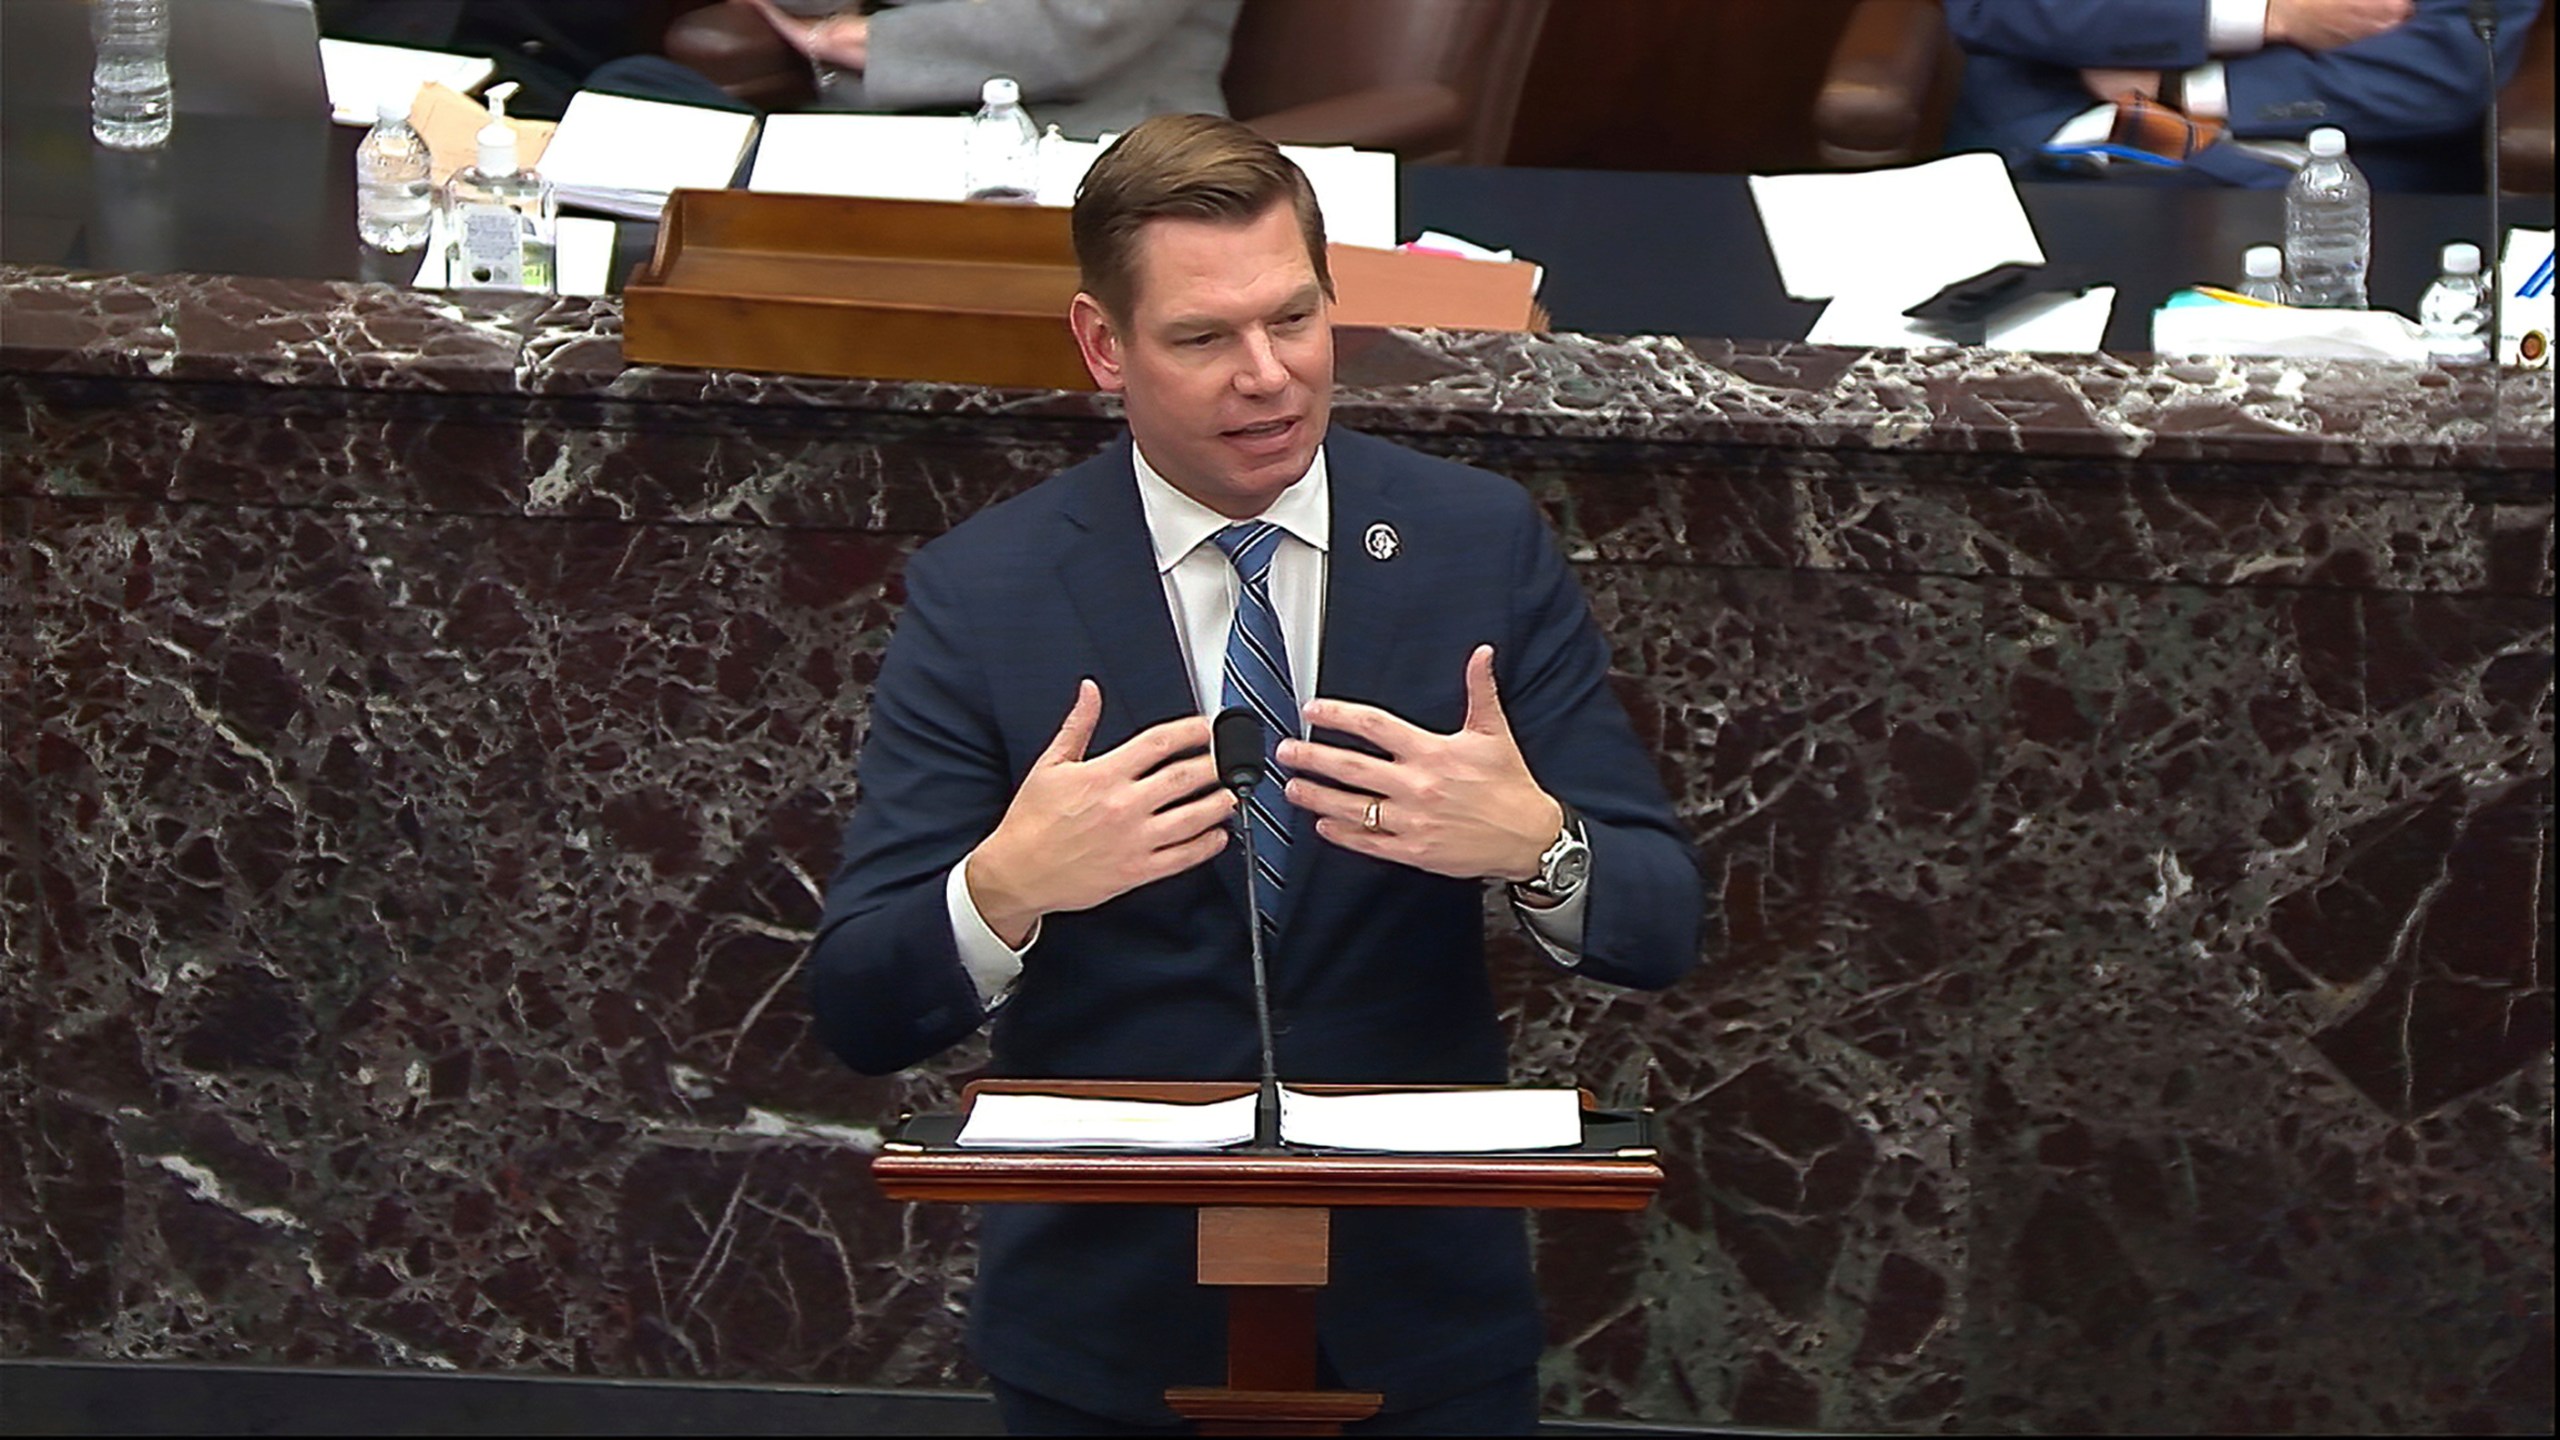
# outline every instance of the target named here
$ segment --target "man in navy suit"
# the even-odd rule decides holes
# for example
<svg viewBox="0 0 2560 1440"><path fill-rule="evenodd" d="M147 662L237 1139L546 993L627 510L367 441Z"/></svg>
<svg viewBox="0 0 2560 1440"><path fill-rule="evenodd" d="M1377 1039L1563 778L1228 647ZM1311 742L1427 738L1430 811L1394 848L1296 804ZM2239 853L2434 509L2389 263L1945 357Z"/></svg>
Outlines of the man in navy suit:
<svg viewBox="0 0 2560 1440"><path fill-rule="evenodd" d="M991 1020L998 1075L1244 1080L1259 1070L1246 914L1266 927L1279 1072L1287 1082L1501 1083L1507 1051L1483 962L1484 892L1497 883L1539 948L1565 970L1616 985L1662 988L1695 962L1702 897L1685 835L1607 682L1607 649L1555 540L1516 483L1328 426L1333 357L1321 220L1303 174L1245 126L1196 114L1142 123L1099 160L1080 190L1073 222L1085 284L1069 318L1096 383L1123 396L1131 437L923 547L907 570L907 603L874 692L857 804L811 958L819 1033L856 1069L885 1074L932 1056ZM970 1339L1015 1430L1117 1433L1172 1424L1163 1389L1218 1382L1224 1353L1222 1301L1195 1283L1191 1211L1105 1206L988 1208ZM1333 1274L1318 1315L1325 1380L1386 1395L1372 1430L1505 1432L1533 1427L1541 1341L1523 1224L1515 1211L1371 1209L1336 1215ZM1253 701L1299 718L1267 743L1284 788L1261 794L1272 873L1249 882L1227 832L1237 801L1215 787L1206 714L1231 702L1240 664L1259 657L1283 692Z"/></svg>
<svg viewBox="0 0 2560 1440"><path fill-rule="evenodd" d="M2381 189L2468 191L2482 183L2480 124L2492 87L2485 52L2469 21L2469 0L1944 0L1948 26L1966 55L1964 79L1945 142L1950 151L1993 147L2020 171L2045 167L2044 149L2077 117L2129 93L2162 100L2190 116L2223 122L2229 138L2198 153L2178 175L2207 183L2281 186L2291 171L2250 149L2248 141L2299 141L2315 128L2333 126L2347 132L2352 160ZM2498 0L2497 85L2512 78L2542 0ZM2145 166L2119 164L2114 169L2150 176Z"/></svg>

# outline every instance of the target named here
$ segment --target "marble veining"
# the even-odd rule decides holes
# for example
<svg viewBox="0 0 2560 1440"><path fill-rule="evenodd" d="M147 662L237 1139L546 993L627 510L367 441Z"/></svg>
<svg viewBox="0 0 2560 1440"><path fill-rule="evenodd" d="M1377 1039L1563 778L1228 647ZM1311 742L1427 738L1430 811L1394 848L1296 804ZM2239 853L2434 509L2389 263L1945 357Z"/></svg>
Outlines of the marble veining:
<svg viewBox="0 0 2560 1440"><path fill-rule="evenodd" d="M1349 334L1338 418L1511 476L1554 520L1616 653L1613 680L1699 842L1720 923L1699 975L1660 997L1560 981L1506 934L1493 961L1518 1071L1659 1110L1670 1183L1643 1215L1538 1217L1551 1411L1646 1421L1894 1431L2547 1429L2552 1401L2552 471L2549 378L2339 367L1877 353L1695 340ZM975 1383L958 1343L973 1229L964 1211L882 1201L864 1161L901 1111L947 1104L982 1047L889 1081L853 1077L809 1043L797 967L857 775L867 700L916 545L1107 441L1115 420L1099 396L623 368L617 301L494 306L349 284L86 276L9 267L0 277L0 1347L10 1354L933 1386Z"/></svg>

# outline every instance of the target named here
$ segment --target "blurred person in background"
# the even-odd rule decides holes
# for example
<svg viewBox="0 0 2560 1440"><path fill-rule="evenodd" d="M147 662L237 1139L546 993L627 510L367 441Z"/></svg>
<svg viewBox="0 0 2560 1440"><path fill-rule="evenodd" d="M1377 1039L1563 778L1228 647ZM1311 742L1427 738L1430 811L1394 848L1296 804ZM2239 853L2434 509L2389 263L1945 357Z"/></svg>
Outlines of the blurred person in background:
<svg viewBox="0 0 2560 1440"><path fill-rule="evenodd" d="M510 109L530 118L557 118L596 68L620 57L644 54L656 48L669 6L649 0L315 0L321 33L336 38L484 56L498 63L493 82L513 80L522 88Z"/></svg>
<svg viewBox="0 0 2560 1440"><path fill-rule="evenodd" d="M967 113L978 108L983 81L998 75L1015 78L1034 121L1080 139L1121 131L1154 114L1227 112L1220 82L1241 0L915 0L867 5L847 0L724 0L732 9L750 12L813 67L817 93L811 109L871 112ZM589 78L590 88L681 102L751 110L701 72L664 56L640 56L614 62Z"/></svg>
<svg viewBox="0 0 2560 1440"><path fill-rule="evenodd" d="M2346 132L2354 161L2378 189L2469 191L2483 183L2481 121L2493 89L2483 45L2471 26L2468 0L1945 0L1946 22L1966 57L1962 87L1947 131L1947 150L1997 149L2015 170L2028 173L2099 173L2174 183L2282 186L2310 130L2331 125ZM2513 77L2542 0L2497 0L2496 86ZM2100 158L2110 146L2131 146L2181 163L2167 167Z"/></svg>

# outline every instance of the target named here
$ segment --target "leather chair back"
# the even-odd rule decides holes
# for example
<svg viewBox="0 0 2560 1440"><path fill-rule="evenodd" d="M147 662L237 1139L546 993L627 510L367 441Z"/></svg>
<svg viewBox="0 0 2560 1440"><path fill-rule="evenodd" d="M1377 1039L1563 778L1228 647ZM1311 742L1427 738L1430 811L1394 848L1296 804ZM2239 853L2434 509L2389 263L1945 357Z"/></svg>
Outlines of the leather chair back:
<svg viewBox="0 0 2560 1440"><path fill-rule="evenodd" d="M2534 22L2520 67L2500 95L2501 123L2499 140L2502 189L2512 193L2552 194L2554 186L2554 19L2559 6L2546 2Z"/></svg>
<svg viewBox="0 0 2560 1440"><path fill-rule="evenodd" d="M1502 164L1548 0L1244 0L1223 81L1231 113L1278 139L1322 143L1366 143L1395 149L1408 160ZM1405 124L1379 124L1381 109L1401 110ZM1289 119L1305 115L1312 128L1292 129ZM1435 108L1426 99L1433 88L1444 92ZM1351 115L1365 101L1373 102L1366 117Z"/></svg>

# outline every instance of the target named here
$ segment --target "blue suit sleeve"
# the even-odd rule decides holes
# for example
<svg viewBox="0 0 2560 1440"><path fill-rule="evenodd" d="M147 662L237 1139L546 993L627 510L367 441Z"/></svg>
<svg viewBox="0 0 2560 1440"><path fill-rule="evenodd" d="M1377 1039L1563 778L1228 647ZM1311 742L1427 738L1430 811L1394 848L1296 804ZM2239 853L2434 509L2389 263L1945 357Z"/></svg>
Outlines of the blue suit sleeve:
<svg viewBox="0 0 2560 1440"><path fill-rule="evenodd" d="M1963 50L2075 68L2185 69L2209 60L2208 31L2209 0L1945 0L1944 11L1950 32Z"/></svg>
<svg viewBox="0 0 2560 1440"><path fill-rule="evenodd" d="M2482 46L2468 24L2466 0L2421 0L2417 13L2395 30L2323 53L2282 46L2228 60L2225 70L2230 128L2239 136L2298 137L2319 126L2336 126L2348 133L2352 157L2354 142L2411 139L2445 134L2476 125L2491 93ZM2501 0L2496 83L2506 84L2518 67L2539 0Z"/></svg>
<svg viewBox="0 0 2560 1440"><path fill-rule="evenodd" d="M1702 887L1687 835L1661 786L1651 754L1641 745L1608 681L1608 647L1553 536L1524 497L1522 534L1514 559L1513 654L1496 656L1496 685L1516 741L1538 783L1582 814L1593 854L1578 974L1630 988L1665 989L1695 965L1700 951Z"/></svg>
<svg viewBox="0 0 2560 1440"><path fill-rule="evenodd" d="M860 759L859 794L810 956L811 995L818 1033L827 1045L858 1072L880 1075L908 1068L962 1040L982 1025L987 1013L958 955L943 888L948 871L999 822L1012 794L1012 777L982 676L957 642L969 626L939 583L929 550L909 565L907 601L871 696L871 721Z"/></svg>

